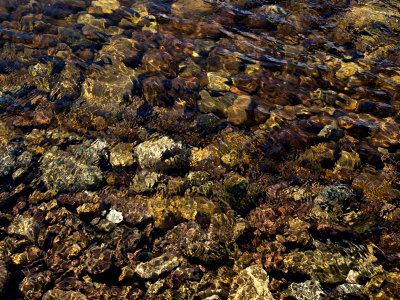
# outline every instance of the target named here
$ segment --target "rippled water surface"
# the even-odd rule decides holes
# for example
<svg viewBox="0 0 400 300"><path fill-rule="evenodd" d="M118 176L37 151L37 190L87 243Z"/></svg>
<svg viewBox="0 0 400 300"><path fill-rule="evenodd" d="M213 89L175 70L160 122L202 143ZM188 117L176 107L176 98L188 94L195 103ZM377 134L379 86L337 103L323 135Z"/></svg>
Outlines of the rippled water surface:
<svg viewBox="0 0 400 300"><path fill-rule="evenodd" d="M250 299L400 299L400 53L400 3L394 0L275 0L178 0L174 1L88 0L0 0L0 288L3 299Z"/></svg>

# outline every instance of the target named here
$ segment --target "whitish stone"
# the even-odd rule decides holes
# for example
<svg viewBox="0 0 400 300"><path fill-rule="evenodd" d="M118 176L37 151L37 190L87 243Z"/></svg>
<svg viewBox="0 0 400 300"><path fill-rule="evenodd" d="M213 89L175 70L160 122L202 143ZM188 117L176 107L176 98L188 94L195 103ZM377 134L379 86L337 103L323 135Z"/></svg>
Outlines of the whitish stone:
<svg viewBox="0 0 400 300"><path fill-rule="evenodd" d="M135 271L141 278L146 279L154 279L158 278L162 275L173 270L180 265L180 261L178 257L171 253L166 253L150 261L142 263L136 267Z"/></svg>
<svg viewBox="0 0 400 300"><path fill-rule="evenodd" d="M318 300L322 300L325 294L319 282L313 280L309 280L301 283L293 283L289 286L289 290L291 295L292 296L299 300L307 300L311 299Z"/></svg>
<svg viewBox="0 0 400 300"><path fill-rule="evenodd" d="M172 168L176 168L186 164L185 152L182 143L173 141L170 137L163 137L153 141L147 141L140 144L136 147L135 152L138 157L139 164L142 168L160 172L165 171Z"/></svg>
<svg viewBox="0 0 400 300"><path fill-rule="evenodd" d="M269 282L269 277L267 273L263 268L261 264L253 265L241 271L234 279L232 283L228 300L240 300L244 299L249 300L269 300L273 298L268 286Z"/></svg>
<svg viewBox="0 0 400 300"><path fill-rule="evenodd" d="M107 213L106 219L116 224L121 223L123 221L123 217L122 213L113 209L112 208L108 214Z"/></svg>

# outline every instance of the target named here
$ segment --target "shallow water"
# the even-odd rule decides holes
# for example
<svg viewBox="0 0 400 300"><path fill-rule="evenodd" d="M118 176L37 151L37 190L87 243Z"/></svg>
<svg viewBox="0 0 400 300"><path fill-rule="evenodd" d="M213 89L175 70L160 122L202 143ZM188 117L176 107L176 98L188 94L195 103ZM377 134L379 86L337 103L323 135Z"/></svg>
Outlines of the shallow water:
<svg viewBox="0 0 400 300"><path fill-rule="evenodd" d="M400 234L400 119L399 111L400 73L399 62L400 6L397 1L352 0L314 1L221 0L209 1L54 0L50 1L0 0L0 281L5 299L237 299L397 299L400 294Z"/></svg>

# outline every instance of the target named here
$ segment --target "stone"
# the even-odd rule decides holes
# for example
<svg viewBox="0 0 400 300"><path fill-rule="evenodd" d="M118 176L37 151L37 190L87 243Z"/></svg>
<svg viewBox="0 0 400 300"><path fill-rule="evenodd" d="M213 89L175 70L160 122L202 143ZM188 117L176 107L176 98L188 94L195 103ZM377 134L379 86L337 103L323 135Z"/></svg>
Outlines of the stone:
<svg viewBox="0 0 400 300"><path fill-rule="evenodd" d="M153 192L155 189L155 187L161 176L162 175L155 172L144 170L143 171L136 175L133 179L130 189L136 193L140 194L142 193Z"/></svg>
<svg viewBox="0 0 400 300"><path fill-rule="evenodd" d="M120 5L118 0L95 0L94 2L93 0L91 7L89 7L88 12L94 14L111 14L116 10L120 8Z"/></svg>
<svg viewBox="0 0 400 300"><path fill-rule="evenodd" d="M132 166L135 162L135 159L133 153L133 148L134 148L132 144L123 143L117 145L111 149L110 154L110 164L114 167L128 167Z"/></svg>
<svg viewBox="0 0 400 300"><path fill-rule="evenodd" d="M338 160L335 165L334 172L336 172L342 169L353 170L361 164L361 161L359 156L357 152L354 151L350 152L342 150L340 158Z"/></svg>
<svg viewBox="0 0 400 300"><path fill-rule="evenodd" d="M263 268L261 264L253 265L243 270L234 278L232 282L228 299L231 300L247 299L250 300L272 300L274 299L269 289L269 277L267 273Z"/></svg>
<svg viewBox="0 0 400 300"><path fill-rule="evenodd" d="M136 267L135 271L141 278L146 279L156 279L178 267L180 263L180 259L172 253L164 253L164 254L149 261L150 262L145 262L141 263Z"/></svg>
<svg viewBox="0 0 400 300"><path fill-rule="evenodd" d="M319 137L325 138L329 140L333 140L337 141L338 140L344 136L344 134L343 130L336 126L336 124L327 124L329 125L325 125L318 134Z"/></svg>
<svg viewBox="0 0 400 300"><path fill-rule="evenodd" d="M300 283L293 283L288 287L290 295L299 300L306 300L311 299L320 300L324 299L325 293L322 288L319 282L317 281L311 280L307 280L307 281Z"/></svg>
<svg viewBox="0 0 400 300"><path fill-rule="evenodd" d="M251 120L253 116L252 113L252 98L249 96L243 95L239 95L234 101L233 105L232 106L228 108L227 112L228 116L228 121L233 123L235 125L242 125L246 124L251 125L251 124L253 120Z"/></svg>
<svg viewBox="0 0 400 300"><path fill-rule="evenodd" d="M223 91L229 91L230 89L230 85L226 84L230 82L231 81L227 78L222 76L226 75L223 73L213 72L209 72L208 71L207 76L209 83L207 87L210 90L222 92Z"/></svg>
<svg viewBox="0 0 400 300"><path fill-rule="evenodd" d="M81 257L81 261L85 267L88 273L96 275L96 274L100 274L106 271L111 268L112 262L112 252L110 249L99 247L93 247L85 251L85 252Z"/></svg>
<svg viewBox="0 0 400 300"><path fill-rule="evenodd" d="M31 274L25 277L22 281L19 286L20 291L24 295L25 299L31 299L36 300L42 298L43 293L48 285L52 282L52 273L47 270L47 271L36 273Z"/></svg>
<svg viewBox="0 0 400 300"><path fill-rule="evenodd" d="M143 169L153 170L154 171L163 172L167 171L171 169L177 169L181 168L187 164L187 160L186 158L187 152L181 142L176 142L170 138L165 136L155 140L151 140L144 142L140 144L135 148L135 152L138 158L139 164Z"/></svg>
<svg viewBox="0 0 400 300"><path fill-rule="evenodd" d="M37 223L35 222L33 218L25 218L21 215L16 215L8 228L8 234L13 234L17 235L22 236L33 242L35 242L38 236L39 232L39 227Z"/></svg>
<svg viewBox="0 0 400 300"><path fill-rule="evenodd" d="M118 224L122 222L123 220L123 214L117 210L111 209L108 214L107 213L106 219L116 224Z"/></svg>
<svg viewBox="0 0 400 300"><path fill-rule="evenodd" d="M232 106L236 97L237 96L232 93L226 93L222 96L217 96L213 97L209 92L205 90L201 90L199 93L201 99L198 100L198 104L199 108L202 113L218 113L227 116L227 112L229 107Z"/></svg>
<svg viewBox="0 0 400 300"><path fill-rule="evenodd" d="M49 190L62 191L68 191L77 192L86 190L99 188L103 181L103 176L99 167L88 163L88 162L78 158L68 152L62 150L58 150L57 147L54 147L44 155L41 160L40 167L42 174L41 178Z"/></svg>
<svg viewBox="0 0 400 300"><path fill-rule="evenodd" d="M53 289L48 291L44 294L42 299L45 300L87 300L87 297L83 294L77 291L66 291L59 289Z"/></svg>
<svg viewBox="0 0 400 300"><path fill-rule="evenodd" d="M6 263L3 257L1 257L0 262L0 293L1 295L5 286L6 286L9 275L9 272L8 272ZM3 256L2 254L1 256Z"/></svg>

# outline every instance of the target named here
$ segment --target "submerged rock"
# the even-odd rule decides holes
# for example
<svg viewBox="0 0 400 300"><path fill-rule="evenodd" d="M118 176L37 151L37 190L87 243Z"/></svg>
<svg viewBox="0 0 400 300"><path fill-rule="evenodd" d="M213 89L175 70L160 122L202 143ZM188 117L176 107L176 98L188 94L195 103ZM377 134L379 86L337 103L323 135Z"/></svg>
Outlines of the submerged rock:
<svg viewBox="0 0 400 300"><path fill-rule="evenodd" d="M269 277L267 273L259 263L258 265L253 265L243 270L234 278L231 286L230 293L228 299L231 300L247 299L252 300L256 300L261 299L270 300L274 299L269 289Z"/></svg>
<svg viewBox="0 0 400 300"><path fill-rule="evenodd" d="M60 150L54 147L41 158L40 168L42 172L41 178L49 190L62 191L68 191L77 192L89 189L95 189L101 186L103 179L102 172L98 166L91 164L99 159L92 156L91 155L87 161L84 157L80 158L68 152Z"/></svg>
<svg viewBox="0 0 400 300"><path fill-rule="evenodd" d="M148 262L141 263L136 267L135 272L144 279L156 279L178 267L180 263L180 259L172 253L166 253L161 256L153 259Z"/></svg>
<svg viewBox="0 0 400 300"><path fill-rule="evenodd" d="M187 151L184 147L181 142L176 142L168 137L163 137L153 141L152 140L144 142L140 144L135 148L135 152L138 157L139 165L144 169L152 170L157 172L164 172L173 169L177 169L181 168L187 164Z"/></svg>
<svg viewBox="0 0 400 300"><path fill-rule="evenodd" d="M66 291L59 289L53 289L51 290L50 290L44 294L42 299L45 300L87 300L88 298L83 294L77 291Z"/></svg>
<svg viewBox="0 0 400 300"><path fill-rule="evenodd" d="M299 300L306 300L311 299L320 300L324 299L325 294L319 282L317 281L310 280L300 283L292 283L289 287L289 294Z"/></svg>

